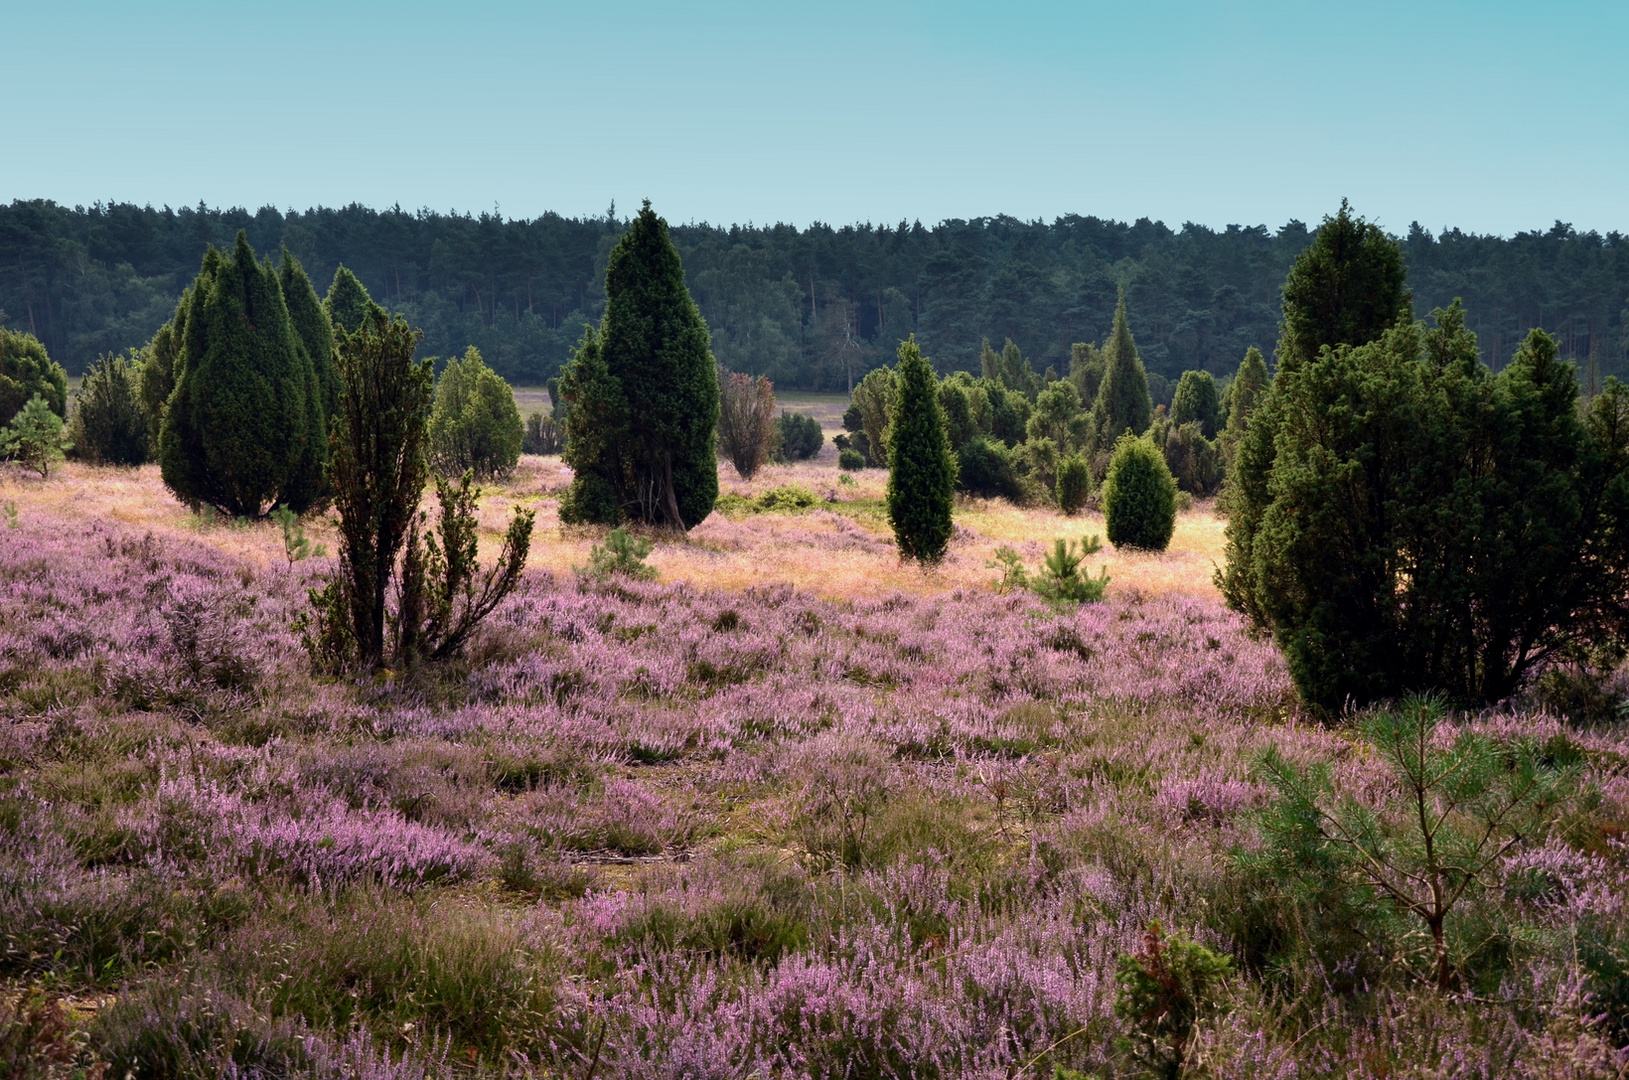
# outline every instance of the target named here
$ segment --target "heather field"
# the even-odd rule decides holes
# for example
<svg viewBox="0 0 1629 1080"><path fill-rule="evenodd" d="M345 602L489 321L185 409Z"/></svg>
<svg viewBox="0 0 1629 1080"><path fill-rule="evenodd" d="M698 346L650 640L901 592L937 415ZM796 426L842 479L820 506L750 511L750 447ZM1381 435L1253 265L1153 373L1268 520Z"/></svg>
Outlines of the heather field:
<svg viewBox="0 0 1629 1080"><path fill-rule="evenodd" d="M295 624L331 556L288 562L278 528L193 516L164 490L157 472L68 465L47 481L0 466L0 1026L0 1074L117 1077L1134 1077L1612 1077L1626 1072L1629 743L1621 726L1578 724L1521 704L1446 720L1433 739L1533 747L1571 768L1578 790L1479 874L1447 924L1453 987L1431 985L1431 940L1418 919L1375 895L1298 885L1262 853L1269 748L1379 812L1400 798L1395 779L1351 718L1321 719L1302 711L1272 643L1250 639L1211 585L1224 524L1204 502L1183 510L1168 553L1096 555L1112 578L1104 602L1058 612L1028 592L997 593L987 561L1006 543L1035 563L1053 539L1103 531L1101 517L959 502L949 558L930 573L899 563L884 520L881 470L839 474L829 445L814 462L765 468L749 485L722 471L720 510L682 540L655 536L656 580L591 582L575 573L602 532L560 527L556 502L568 479L557 459L531 457L482 499L483 551L490 558L514 503L538 511L527 575L457 662L357 681L315 678ZM1195 986L1164 941L1227 959L1226 971L1163 1012L1128 997L1120 973L1137 964L1155 987ZM316 519L307 534L335 550L333 524Z"/></svg>

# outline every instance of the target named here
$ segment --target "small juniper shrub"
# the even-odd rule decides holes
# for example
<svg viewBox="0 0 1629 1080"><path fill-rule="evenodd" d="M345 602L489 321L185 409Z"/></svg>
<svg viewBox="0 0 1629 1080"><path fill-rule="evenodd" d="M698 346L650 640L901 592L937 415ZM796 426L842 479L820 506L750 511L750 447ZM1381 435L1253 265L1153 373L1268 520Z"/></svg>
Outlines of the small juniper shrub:
<svg viewBox="0 0 1629 1080"><path fill-rule="evenodd" d="M1124 436L1116 443L1103 486L1102 496L1108 540L1116 546L1163 552L1171 541L1175 523L1177 487L1163 456L1146 437Z"/></svg>
<svg viewBox="0 0 1629 1080"><path fill-rule="evenodd" d="M1231 959L1180 935L1165 935L1156 921L1145 931L1139 952L1120 958L1115 977L1118 986L1113 1013L1132 1027L1124 1039L1124 1048L1132 1059L1158 1077L1174 1080L1183 1075L1199 1020L1216 1010L1231 967Z"/></svg>
<svg viewBox="0 0 1629 1080"><path fill-rule="evenodd" d="M783 410L776 422L779 435L778 460L789 462L812 459L818 454L824 443L824 435L818 421L810 415Z"/></svg>
<svg viewBox="0 0 1629 1080"><path fill-rule="evenodd" d="M859 471L867 467L866 455L856 449L844 446L839 452L839 468L846 471Z"/></svg>
<svg viewBox="0 0 1629 1080"><path fill-rule="evenodd" d="M1067 515L1072 516L1085 506L1090 496L1091 481L1090 468L1084 458L1078 455L1069 455L1062 460L1058 467L1056 482L1056 495L1059 507Z"/></svg>

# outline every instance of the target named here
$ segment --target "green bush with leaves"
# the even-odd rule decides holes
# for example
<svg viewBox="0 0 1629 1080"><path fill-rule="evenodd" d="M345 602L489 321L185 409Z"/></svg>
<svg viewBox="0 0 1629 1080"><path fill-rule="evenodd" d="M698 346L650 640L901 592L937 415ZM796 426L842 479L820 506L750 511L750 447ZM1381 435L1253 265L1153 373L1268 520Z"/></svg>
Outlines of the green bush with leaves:
<svg viewBox="0 0 1629 1080"><path fill-rule="evenodd" d="M43 398L48 408L62 418L66 418L67 398L67 376L65 370L49 357L43 344L31 334L12 330L0 325L0 423L8 422L36 395Z"/></svg>
<svg viewBox="0 0 1629 1080"><path fill-rule="evenodd" d="M1497 958L1499 943L1460 925L1463 912L1499 894L1505 857L1525 846L1542 842L1581 793L1578 754L1557 754L1553 745L1525 737L1499 741L1469 729L1443 739L1437 732L1446 715L1439 698L1410 697L1395 708L1370 713L1359 729L1386 769L1383 786L1359 791L1338 788L1330 762L1300 768L1274 747L1261 756L1260 773L1278 797L1259 817L1264 842L1260 851L1238 857L1268 880L1295 884L1304 902L1319 904L1338 896L1357 912L1381 905L1413 924L1419 948L1402 941L1399 953L1439 990L1447 991L1465 976L1473 976L1480 957Z"/></svg>
<svg viewBox="0 0 1629 1080"><path fill-rule="evenodd" d="M1208 371L1190 371L1183 373L1176 387L1169 412L1171 424L1178 427L1190 423L1199 423L1204 439L1210 440L1217 437L1221 424L1221 406L1215 379Z"/></svg>
<svg viewBox="0 0 1629 1080"><path fill-rule="evenodd" d="M61 417L52 409L42 395L35 394L13 418L7 428L0 428L0 454L18 460L27 467L38 471L43 479L48 479L53 466L62 461L69 446L65 436L65 426Z"/></svg>
<svg viewBox="0 0 1629 1080"><path fill-rule="evenodd" d="M968 440L958 452L958 471L957 488L970 494L988 498L1004 498L1015 503L1023 502L1023 492L1013 465L1010 452L1000 440L981 435Z"/></svg>
<svg viewBox="0 0 1629 1080"><path fill-rule="evenodd" d="M1102 496L1108 540L1116 546L1155 551L1165 551L1174 532L1177 487L1163 456L1147 437L1123 436L1116 444L1103 485Z"/></svg>
<svg viewBox="0 0 1629 1080"><path fill-rule="evenodd" d="M796 461L812 459L817 455L824 444L824 436L819 423L813 416L783 410L776 422L779 434L779 457L785 461Z"/></svg>
<svg viewBox="0 0 1629 1080"><path fill-rule="evenodd" d="M857 471L865 469L867 465L866 456L857 450L844 446L839 452L838 464L840 469L847 471Z"/></svg>
<svg viewBox="0 0 1629 1080"><path fill-rule="evenodd" d="M143 464L150 456L152 436L147 413L140 399L140 354L133 350L131 357L110 353L97 359L75 393L75 405L69 427L69 437L78 455L93 463L132 466Z"/></svg>
<svg viewBox="0 0 1629 1080"><path fill-rule="evenodd" d="M1110 579L1104 566L1095 578L1083 571L1085 559L1101 551L1101 539L1093 534L1076 542L1058 538L1035 572L1028 571L1015 549L1008 545L1001 545L996 550L994 559L986 565L1002 572L995 585L998 592L1029 590L1044 598L1055 607L1062 608L1101 601Z"/></svg>
<svg viewBox="0 0 1629 1080"><path fill-rule="evenodd" d="M461 359L450 360L437 381L428 434L432 466L441 476L455 476L471 470L479 479L507 476L517 464L526 432L509 384L484 363L476 347L470 346Z"/></svg>

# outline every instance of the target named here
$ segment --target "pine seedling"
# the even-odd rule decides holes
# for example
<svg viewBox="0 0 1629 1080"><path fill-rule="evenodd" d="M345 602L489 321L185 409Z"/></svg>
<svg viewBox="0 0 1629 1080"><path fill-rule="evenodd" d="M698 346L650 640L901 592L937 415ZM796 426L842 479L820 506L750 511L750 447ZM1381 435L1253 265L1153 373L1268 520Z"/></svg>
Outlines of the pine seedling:
<svg viewBox="0 0 1629 1080"><path fill-rule="evenodd" d="M295 562L311 557L324 557L327 553L325 545L315 543L305 536L302 524L298 515L285 504L271 511L270 517L280 527L287 561L291 570Z"/></svg>

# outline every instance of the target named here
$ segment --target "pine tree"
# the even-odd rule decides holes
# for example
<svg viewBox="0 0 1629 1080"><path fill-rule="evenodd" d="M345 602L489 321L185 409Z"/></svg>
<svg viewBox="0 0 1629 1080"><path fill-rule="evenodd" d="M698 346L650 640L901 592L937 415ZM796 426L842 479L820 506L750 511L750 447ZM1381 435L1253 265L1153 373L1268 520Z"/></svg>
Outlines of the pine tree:
<svg viewBox="0 0 1629 1080"><path fill-rule="evenodd" d="M1214 378L1208 371L1190 371L1183 372L1175 391L1169 416L1173 425L1179 426L1192 422L1199 423L1205 439L1216 439L1220 425L1220 402Z"/></svg>
<svg viewBox="0 0 1629 1080"><path fill-rule="evenodd" d="M354 334L367 322L370 312L377 307L364 286L348 268L341 264L337 269L323 303L333 330L344 330Z"/></svg>
<svg viewBox="0 0 1629 1080"><path fill-rule="evenodd" d="M37 395L43 399L47 407L60 418L66 418L67 392L67 378L65 370L49 357L43 344L31 334L9 330L0 324L0 426L4 425Z"/></svg>
<svg viewBox="0 0 1629 1080"><path fill-rule="evenodd" d="M1100 450L1112 447L1124 433L1141 434L1149 428L1152 416L1152 404L1147 377L1127 321L1123 290L1117 305L1110 336L1102 351L1104 371L1091 415L1095 447Z"/></svg>
<svg viewBox="0 0 1629 1080"><path fill-rule="evenodd" d="M687 530L710 514L718 493L715 437L719 413L719 386L707 327L685 285L682 266L664 220L654 213L647 202L609 256L606 274L606 311L588 357L581 348L572 364L586 367L560 386L574 413L568 428L568 453L579 472L564 509L586 521L624 515L652 524ZM577 424L576 414L586 391L600 402L602 416ZM601 453L569 446L570 432L582 429L605 447ZM603 430L599 425L614 415L617 427Z"/></svg>
<svg viewBox="0 0 1629 1080"><path fill-rule="evenodd" d="M320 392L306 352L295 336L275 269L258 261L241 230L231 258L211 250L194 285L186 318L186 336L160 440L160 461L165 482L184 503L213 506L232 516L258 517L280 503L302 512L319 495L328 442L320 408L315 407Z"/></svg>
<svg viewBox="0 0 1629 1080"><path fill-rule="evenodd" d="M1145 436L1123 436L1117 441L1102 490L1106 533L1114 546L1157 551L1165 550L1173 534L1175 519L1176 484L1160 450Z"/></svg>
<svg viewBox="0 0 1629 1080"><path fill-rule="evenodd" d="M279 276L284 298L296 336L306 351L321 393L321 403L325 426L337 408L338 381L333 364L333 330L326 310L315 292L313 285L298 261L285 247L282 251Z"/></svg>
<svg viewBox="0 0 1629 1080"><path fill-rule="evenodd" d="M889 517L902 556L934 564L943 558L952 530L952 510L958 468L947 438L945 419L938 398L936 380L930 364L922 356L913 336L899 346L895 394L890 422L889 458L890 466L886 498Z"/></svg>

